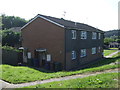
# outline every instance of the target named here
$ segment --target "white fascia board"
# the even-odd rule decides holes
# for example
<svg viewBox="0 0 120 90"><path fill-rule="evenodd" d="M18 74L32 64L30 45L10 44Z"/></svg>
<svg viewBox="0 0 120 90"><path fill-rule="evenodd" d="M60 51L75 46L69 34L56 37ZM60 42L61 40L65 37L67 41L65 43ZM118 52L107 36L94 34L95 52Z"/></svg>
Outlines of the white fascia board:
<svg viewBox="0 0 120 90"><path fill-rule="evenodd" d="M24 28L36 19L38 18L38 15L36 16L26 24L19 30L22 30Z"/></svg>
<svg viewBox="0 0 120 90"><path fill-rule="evenodd" d="M54 24L63 28L64 28L64 26L53 21L42 16L38 15L37 16L33 18L33 19L23 26L20 30L21 30L31 23L36 19L38 18L38 17L48 21Z"/></svg>

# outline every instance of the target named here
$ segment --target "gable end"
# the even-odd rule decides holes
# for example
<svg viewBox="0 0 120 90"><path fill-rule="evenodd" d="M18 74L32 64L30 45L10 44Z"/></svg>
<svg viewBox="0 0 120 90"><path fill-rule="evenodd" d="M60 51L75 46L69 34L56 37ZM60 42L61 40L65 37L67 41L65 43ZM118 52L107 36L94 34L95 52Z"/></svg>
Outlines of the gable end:
<svg viewBox="0 0 120 90"><path fill-rule="evenodd" d="M21 30L34 21L35 19L40 18L44 19L45 20L54 24L63 28L64 28L64 26L51 20L39 15L36 16L30 21L21 28Z"/></svg>

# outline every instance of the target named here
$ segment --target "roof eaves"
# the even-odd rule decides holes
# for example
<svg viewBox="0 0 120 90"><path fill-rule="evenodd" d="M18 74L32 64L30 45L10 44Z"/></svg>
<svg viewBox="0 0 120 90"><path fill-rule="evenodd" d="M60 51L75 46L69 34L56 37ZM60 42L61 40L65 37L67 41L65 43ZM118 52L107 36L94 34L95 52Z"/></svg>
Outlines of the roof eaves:
<svg viewBox="0 0 120 90"><path fill-rule="evenodd" d="M38 15L36 16L26 24L19 30L22 30L24 28L36 19L38 18Z"/></svg>
<svg viewBox="0 0 120 90"><path fill-rule="evenodd" d="M94 30L84 29L76 28L72 27L74 28L70 27L66 27L66 29L71 30L76 30L85 31L96 32L105 33L101 30L97 30L97 29L93 31Z"/></svg>
<svg viewBox="0 0 120 90"><path fill-rule="evenodd" d="M26 24L19 30L22 30L24 28L36 19L38 18L38 15L36 16Z"/></svg>
<svg viewBox="0 0 120 90"><path fill-rule="evenodd" d="M42 16L38 14L37 16L36 16L26 24L19 30L21 30L34 21L35 19L40 18L41 18L50 22L54 24L63 28L64 28L64 25L62 25L53 21Z"/></svg>

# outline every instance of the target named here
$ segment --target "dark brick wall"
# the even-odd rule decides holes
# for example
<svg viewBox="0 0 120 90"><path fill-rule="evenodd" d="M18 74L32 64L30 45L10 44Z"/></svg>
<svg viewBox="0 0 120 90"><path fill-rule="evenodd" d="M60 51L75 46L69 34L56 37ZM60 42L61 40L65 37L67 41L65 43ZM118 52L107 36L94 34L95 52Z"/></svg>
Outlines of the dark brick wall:
<svg viewBox="0 0 120 90"><path fill-rule="evenodd" d="M51 62L61 62L64 67L64 54L65 56L64 52L65 48L64 50L64 35L65 37L64 32L65 32L64 28L58 26L41 18L38 18L36 19L26 27L22 29L22 36L23 40L22 42L22 46L28 48L29 52L33 53L32 54L32 58L35 58L35 50L40 48L44 48L48 51L45 53L50 54L51 54L52 59Z"/></svg>
<svg viewBox="0 0 120 90"><path fill-rule="evenodd" d="M66 30L66 69L69 70L73 68L81 67L82 65L97 59L102 58L103 46L103 34L101 34L101 39L98 39L98 32L97 35L97 39L93 40L92 37L92 32L88 31L87 32L87 39L83 40L81 38L81 32L77 30L76 33L77 31L77 37L76 39L72 39L72 35L71 30ZM86 49L87 56L86 57L82 57L81 59L80 55L81 49ZM72 57L71 54L72 50L75 50L77 55L77 56L76 60L72 60L71 57ZM97 53L93 55L92 52L92 48L95 47L96 47L97 51ZM98 48L99 46L102 47L100 52L98 52Z"/></svg>

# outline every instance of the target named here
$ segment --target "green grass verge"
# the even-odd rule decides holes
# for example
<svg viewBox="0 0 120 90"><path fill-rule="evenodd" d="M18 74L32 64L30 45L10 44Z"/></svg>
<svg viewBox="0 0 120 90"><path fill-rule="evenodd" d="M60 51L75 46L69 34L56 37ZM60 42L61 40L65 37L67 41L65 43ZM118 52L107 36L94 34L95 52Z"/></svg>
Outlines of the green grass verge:
<svg viewBox="0 0 120 90"><path fill-rule="evenodd" d="M60 81L56 81L49 83L41 84L33 86L25 87L23 88L118 88L118 73L103 73L105 74L100 74L93 76L86 77L84 78L80 78L68 80Z"/></svg>
<svg viewBox="0 0 120 90"><path fill-rule="evenodd" d="M111 49L117 49L118 51L118 48L108 48Z"/></svg>
<svg viewBox="0 0 120 90"><path fill-rule="evenodd" d="M120 57L120 52L119 52L111 57L114 57L112 58L116 57Z"/></svg>
<svg viewBox="0 0 120 90"><path fill-rule="evenodd" d="M96 63L92 65L91 64L91 68L81 69L83 70L72 71L68 71L52 72L45 72L37 70L32 68L21 66L16 66L4 65L0 65L0 68L2 68L2 77L0 77L1 79L11 83L23 83L32 81L41 80L53 78L66 76L78 74L83 73L91 72L102 71L108 69L112 69L120 67L120 65L114 64L110 64L108 63L115 62L120 59L120 58L116 58L118 57L110 59L105 59Z"/></svg>
<svg viewBox="0 0 120 90"><path fill-rule="evenodd" d="M104 56L110 55L111 54L117 51L118 50L104 50Z"/></svg>

